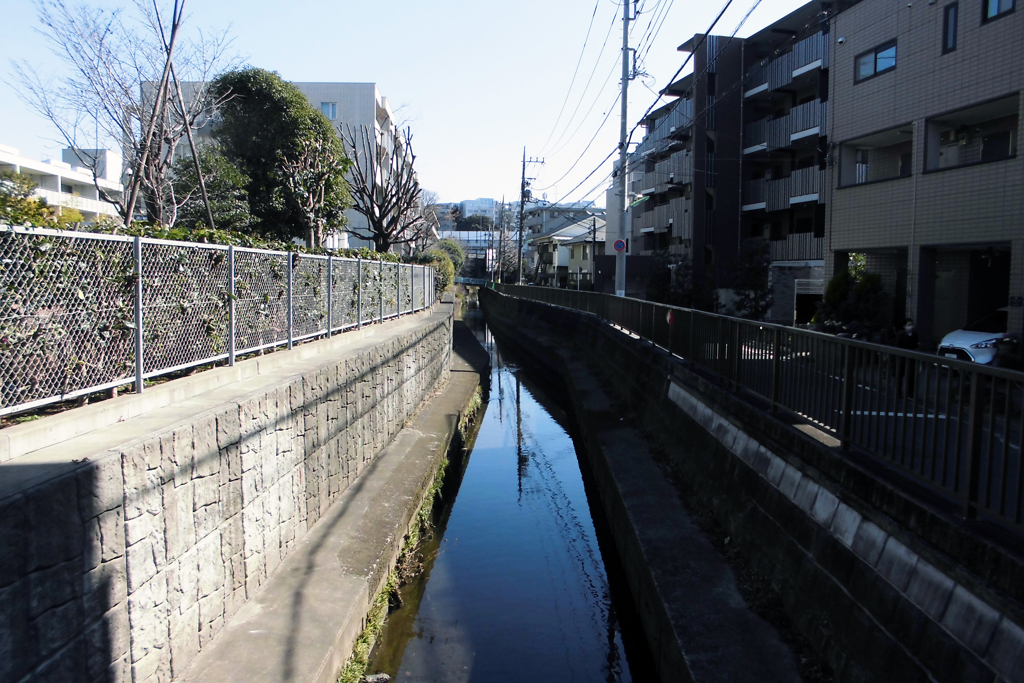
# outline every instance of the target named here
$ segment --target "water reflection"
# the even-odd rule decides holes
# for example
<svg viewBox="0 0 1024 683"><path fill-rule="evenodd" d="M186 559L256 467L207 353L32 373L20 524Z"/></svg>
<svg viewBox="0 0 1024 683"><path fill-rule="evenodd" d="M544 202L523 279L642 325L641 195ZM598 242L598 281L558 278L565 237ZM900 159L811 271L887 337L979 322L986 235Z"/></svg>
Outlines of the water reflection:
<svg viewBox="0 0 1024 683"><path fill-rule="evenodd" d="M492 355L491 395L473 450L462 474L457 497L438 522L438 533L426 550L423 576L402 590L403 608L392 614L368 671L385 671L400 681L632 681L631 668L643 655L625 656L623 634L572 438L565 427L566 417L514 364L508 363L485 330L482 339Z"/></svg>

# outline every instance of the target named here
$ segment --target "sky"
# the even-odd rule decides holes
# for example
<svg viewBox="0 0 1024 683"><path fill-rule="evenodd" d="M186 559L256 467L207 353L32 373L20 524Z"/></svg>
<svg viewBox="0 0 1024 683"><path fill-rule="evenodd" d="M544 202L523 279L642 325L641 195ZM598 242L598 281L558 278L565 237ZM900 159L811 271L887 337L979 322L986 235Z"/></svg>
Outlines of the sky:
<svg viewBox="0 0 1024 683"><path fill-rule="evenodd" d="M348 2L333 0L186 0L185 34L226 31L232 38L230 50L243 63L274 71L289 81L375 82L396 112L396 120L411 128L419 182L445 203L477 198L518 199L523 156L545 161L526 165L536 198L551 201L592 201L602 207L613 160L601 162L616 150L620 125L618 98L622 47L622 5L614 0L519 0L513 3L482 0L392 0L388 2ZM676 48L694 34L704 32L727 1L639 0L629 46L637 48L639 76L628 85L628 124L631 129L687 58ZM0 64L0 144L18 148L23 156L35 159L60 158L61 143L54 128L19 97L20 88L9 60ZM0 0L6 57L23 60L45 76L61 77L65 66L51 54L48 41L40 34L36 5L30 0ZM762 0L735 35L746 37L804 3L793 0ZM733 0L713 33L730 36L757 0ZM93 7L131 6L132 0L86 0ZM642 137L642 128L632 136L635 143Z"/></svg>

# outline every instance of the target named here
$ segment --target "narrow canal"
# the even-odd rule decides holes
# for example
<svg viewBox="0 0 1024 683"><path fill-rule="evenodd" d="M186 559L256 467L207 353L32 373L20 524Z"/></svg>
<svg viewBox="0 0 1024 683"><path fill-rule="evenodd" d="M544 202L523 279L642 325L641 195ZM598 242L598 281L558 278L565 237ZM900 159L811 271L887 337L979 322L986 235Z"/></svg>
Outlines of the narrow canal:
<svg viewBox="0 0 1024 683"><path fill-rule="evenodd" d="M476 333L491 355L490 393L474 445L463 461L450 467L442 494L445 503L435 510L435 533L423 548L423 572L400 590L401 606L390 614L367 671L388 673L397 681L461 682L536 681L655 681L654 668L602 516L571 434L571 423L558 405L499 348L485 328Z"/></svg>

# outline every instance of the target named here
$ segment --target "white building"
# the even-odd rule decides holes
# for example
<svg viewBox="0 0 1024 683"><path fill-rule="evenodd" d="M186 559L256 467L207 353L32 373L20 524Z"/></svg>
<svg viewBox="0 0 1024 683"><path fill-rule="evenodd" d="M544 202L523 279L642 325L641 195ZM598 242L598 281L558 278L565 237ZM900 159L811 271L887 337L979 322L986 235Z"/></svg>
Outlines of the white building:
<svg viewBox="0 0 1024 683"><path fill-rule="evenodd" d="M485 216L491 219L492 223L497 219L495 200L491 198L479 198L472 200L465 200L459 203L460 213L463 218L468 218L477 215Z"/></svg>
<svg viewBox="0 0 1024 683"><path fill-rule="evenodd" d="M37 161L21 156L18 149L0 144L0 170L12 170L30 177L39 185L34 194L45 200L51 206L77 209L87 222L95 222L99 216L118 217L117 211L113 205L100 199L91 171L80 166L80 161L72 149L63 150L63 161L48 160ZM108 150L81 150L79 154L88 154L96 157L99 163L97 167L101 176L97 181L104 190L112 194L120 194L123 190L120 180L122 162L120 156Z"/></svg>

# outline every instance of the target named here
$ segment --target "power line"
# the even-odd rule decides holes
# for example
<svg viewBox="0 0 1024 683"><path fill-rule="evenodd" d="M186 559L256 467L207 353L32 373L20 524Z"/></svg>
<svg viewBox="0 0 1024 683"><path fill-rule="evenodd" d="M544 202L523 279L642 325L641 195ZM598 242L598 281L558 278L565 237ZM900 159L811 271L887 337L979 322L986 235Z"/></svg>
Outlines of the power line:
<svg viewBox="0 0 1024 683"><path fill-rule="evenodd" d="M558 115L550 133L542 148L546 148L548 143L555 132L569 98L585 52L596 15L600 0L596 0L591 19L589 24L582 49L573 75Z"/></svg>
<svg viewBox="0 0 1024 683"><path fill-rule="evenodd" d="M604 54L611 31L615 24L617 19L614 15L610 24L600 51L589 78L580 95L580 98L562 133L552 146L558 146L567 131L572 124L588 90L599 65L601 58Z"/></svg>
<svg viewBox="0 0 1024 683"><path fill-rule="evenodd" d="M541 191L549 189L565 179L586 155L597 136L607 123L613 111L621 96L621 92L609 107L604 119L591 138L588 142L585 148L581 154L565 173L560 178L549 185L538 189Z"/></svg>

